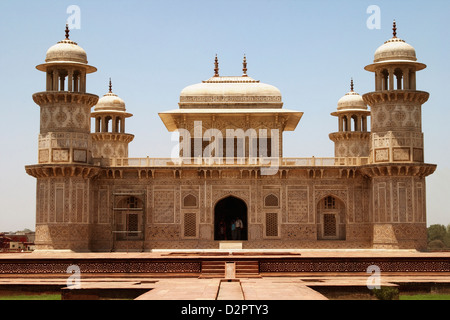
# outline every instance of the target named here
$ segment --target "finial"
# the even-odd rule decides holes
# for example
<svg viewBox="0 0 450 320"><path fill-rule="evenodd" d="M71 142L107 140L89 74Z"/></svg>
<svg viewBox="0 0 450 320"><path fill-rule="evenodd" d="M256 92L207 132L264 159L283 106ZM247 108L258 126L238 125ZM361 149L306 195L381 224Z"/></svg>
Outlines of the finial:
<svg viewBox="0 0 450 320"><path fill-rule="evenodd" d="M354 92L354 85L353 78L351 78L351 92Z"/></svg>
<svg viewBox="0 0 450 320"><path fill-rule="evenodd" d="M112 82L110 77L109 80L109 93L112 93Z"/></svg>
<svg viewBox="0 0 450 320"><path fill-rule="evenodd" d="M70 40L69 38L70 28L69 30L69 26L66 22L65 34L65 38L66 40Z"/></svg>
<svg viewBox="0 0 450 320"><path fill-rule="evenodd" d="M396 38L397 32L396 33L397 27L396 26L396 22L394 19L393 24L393 37Z"/></svg>
<svg viewBox="0 0 450 320"><path fill-rule="evenodd" d="M219 65L217 55L216 53L215 60L215 67L214 72L215 72L214 76L217 77L219 76Z"/></svg>
<svg viewBox="0 0 450 320"><path fill-rule="evenodd" d="M247 63L246 56L244 53L243 64L243 77L247 77Z"/></svg>

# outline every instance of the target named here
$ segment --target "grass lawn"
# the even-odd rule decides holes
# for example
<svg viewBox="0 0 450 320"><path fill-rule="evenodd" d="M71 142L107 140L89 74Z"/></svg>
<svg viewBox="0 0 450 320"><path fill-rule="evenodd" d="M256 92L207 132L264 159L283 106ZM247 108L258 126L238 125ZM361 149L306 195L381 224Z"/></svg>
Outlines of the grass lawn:
<svg viewBox="0 0 450 320"><path fill-rule="evenodd" d="M417 295L401 295L399 296L399 300L450 300L450 294L421 294Z"/></svg>
<svg viewBox="0 0 450 320"><path fill-rule="evenodd" d="M35 294L29 295L23 294L25 295L14 295L0 296L0 300L61 300L61 294Z"/></svg>

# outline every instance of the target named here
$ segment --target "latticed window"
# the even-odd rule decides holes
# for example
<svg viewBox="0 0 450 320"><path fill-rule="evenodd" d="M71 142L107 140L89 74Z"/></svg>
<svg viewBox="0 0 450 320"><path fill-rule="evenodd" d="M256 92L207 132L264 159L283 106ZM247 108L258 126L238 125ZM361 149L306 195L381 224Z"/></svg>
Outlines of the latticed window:
<svg viewBox="0 0 450 320"><path fill-rule="evenodd" d="M276 213L266 213L266 236L269 237L274 237L278 236L278 214Z"/></svg>
<svg viewBox="0 0 450 320"><path fill-rule="evenodd" d="M138 222L139 224L138 214L134 213L128 213L127 216L127 226L128 236L134 236L134 237L138 236L138 235L137 231L139 230Z"/></svg>
<svg viewBox="0 0 450 320"><path fill-rule="evenodd" d="M184 216L184 237L196 237L197 230L196 228L197 224L196 219L196 213L185 213Z"/></svg>
<svg viewBox="0 0 450 320"><path fill-rule="evenodd" d="M336 232L336 226L337 224L336 219L336 215L334 214L324 214L323 218L324 222L324 223L323 229L324 237L334 237L337 235Z"/></svg>
<svg viewBox="0 0 450 320"><path fill-rule="evenodd" d="M269 194L269 195L265 197L264 204L265 207L278 207L279 203L278 201L278 197L272 194Z"/></svg>
<svg viewBox="0 0 450 320"><path fill-rule="evenodd" d="M336 202L334 197L330 196L329 196L324 199L324 205L325 209L335 209L336 207Z"/></svg>

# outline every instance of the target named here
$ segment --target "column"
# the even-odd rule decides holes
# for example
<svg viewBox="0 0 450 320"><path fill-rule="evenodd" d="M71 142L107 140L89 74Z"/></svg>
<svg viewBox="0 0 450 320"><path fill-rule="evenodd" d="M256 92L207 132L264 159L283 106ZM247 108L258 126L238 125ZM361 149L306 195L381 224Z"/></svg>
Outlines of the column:
<svg viewBox="0 0 450 320"><path fill-rule="evenodd" d="M341 116L339 116L338 121L338 131L341 132L343 131L343 117Z"/></svg>
<svg viewBox="0 0 450 320"><path fill-rule="evenodd" d="M416 90L416 72L414 71L412 71L410 75L410 89L415 90Z"/></svg>
<svg viewBox="0 0 450 320"><path fill-rule="evenodd" d="M355 118L356 116L355 125L355 131L361 131L361 120L360 116L356 115Z"/></svg>
<svg viewBox="0 0 450 320"><path fill-rule="evenodd" d="M51 91L52 89L52 74L49 70L47 73L46 82L46 91Z"/></svg>
<svg viewBox="0 0 450 320"><path fill-rule="evenodd" d="M403 89L406 90L410 89L410 82L409 84L410 78L409 76L410 70L411 69L407 68L402 72L404 73L403 82Z"/></svg>
<svg viewBox="0 0 450 320"><path fill-rule="evenodd" d="M81 94L86 92L86 72L84 69L81 74L80 89Z"/></svg>
<svg viewBox="0 0 450 320"><path fill-rule="evenodd" d="M69 92L73 92L73 70L69 70L68 73L68 90Z"/></svg>
<svg viewBox="0 0 450 320"><path fill-rule="evenodd" d="M394 90L394 72L392 68L390 68L389 71L389 90Z"/></svg>
<svg viewBox="0 0 450 320"><path fill-rule="evenodd" d="M382 75L380 71L381 70L377 70L375 73L375 90L378 91L382 90Z"/></svg>
<svg viewBox="0 0 450 320"><path fill-rule="evenodd" d="M98 132L96 133L100 132L101 119L100 117L96 117L95 120L95 132Z"/></svg>
<svg viewBox="0 0 450 320"><path fill-rule="evenodd" d="M112 123L112 131L110 132L115 133L117 133L117 127L116 123L117 124L116 122L117 116L113 116L111 121Z"/></svg>
<svg viewBox="0 0 450 320"><path fill-rule="evenodd" d="M74 74L73 77L74 86L73 91L75 92L79 92L79 76L78 74Z"/></svg>
<svg viewBox="0 0 450 320"><path fill-rule="evenodd" d="M102 117L101 119L102 125L101 132L107 132L106 117Z"/></svg>
<svg viewBox="0 0 450 320"><path fill-rule="evenodd" d="M125 133L125 117L122 117L121 120L121 133Z"/></svg>
<svg viewBox="0 0 450 320"><path fill-rule="evenodd" d="M58 72L57 70L53 70L53 80L52 91L58 91Z"/></svg>

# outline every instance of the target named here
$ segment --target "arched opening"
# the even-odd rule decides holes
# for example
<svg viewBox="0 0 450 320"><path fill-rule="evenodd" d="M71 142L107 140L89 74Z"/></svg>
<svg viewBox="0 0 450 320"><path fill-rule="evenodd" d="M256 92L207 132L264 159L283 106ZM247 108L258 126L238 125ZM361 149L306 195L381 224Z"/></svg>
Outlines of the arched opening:
<svg viewBox="0 0 450 320"><path fill-rule="evenodd" d="M397 68L394 72L394 76L395 76L397 81L396 82L396 89L398 90L402 90L402 86L403 72L401 69Z"/></svg>
<svg viewBox="0 0 450 320"><path fill-rule="evenodd" d="M358 117L356 115L352 115L351 117L352 127L351 131L359 131Z"/></svg>
<svg viewBox="0 0 450 320"><path fill-rule="evenodd" d="M317 240L346 240L346 225L345 206L343 202L336 197L330 195L321 199L318 204L317 209Z"/></svg>
<svg viewBox="0 0 450 320"><path fill-rule="evenodd" d="M264 206L267 207L278 207L279 205L278 197L277 196L273 194L270 194L266 196L264 200Z"/></svg>
<svg viewBox="0 0 450 320"><path fill-rule="evenodd" d="M194 195L190 194L186 196L185 196L183 200L183 206L186 207L197 207L197 199Z"/></svg>
<svg viewBox="0 0 450 320"><path fill-rule="evenodd" d="M96 117L95 120L95 132L101 132L101 117Z"/></svg>
<svg viewBox="0 0 450 320"><path fill-rule="evenodd" d="M388 70L384 69L381 73L382 80L381 83L382 83L381 90L389 90L389 74Z"/></svg>
<svg viewBox="0 0 450 320"><path fill-rule="evenodd" d="M123 198L116 204L114 220L116 240L137 240L143 238L143 204L142 200L134 196L128 196L130 197Z"/></svg>
<svg viewBox="0 0 450 320"><path fill-rule="evenodd" d="M110 129L109 123L112 122L112 118L111 116L107 116L105 119L105 125L103 133L104 132L111 132L109 131Z"/></svg>
<svg viewBox="0 0 450 320"><path fill-rule="evenodd" d="M229 196L217 202L214 211L214 239L223 241L226 240L248 240L248 230L247 207L246 203L242 200L232 196ZM238 228L240 224L242 228Z"/></svg>
<svg viewBox="0 0 450 320"><path fill-rule="evenodd" d="M346 115L344 115L343 118L343 131L345 132L350 131L349 128L349 123L348 119Z"/></svg>

